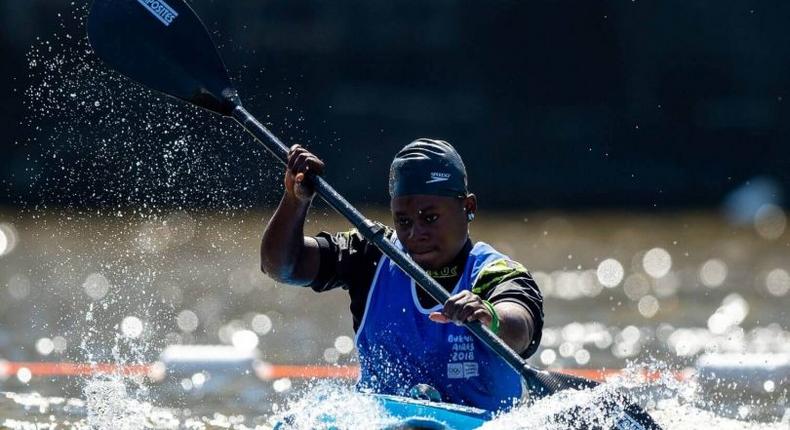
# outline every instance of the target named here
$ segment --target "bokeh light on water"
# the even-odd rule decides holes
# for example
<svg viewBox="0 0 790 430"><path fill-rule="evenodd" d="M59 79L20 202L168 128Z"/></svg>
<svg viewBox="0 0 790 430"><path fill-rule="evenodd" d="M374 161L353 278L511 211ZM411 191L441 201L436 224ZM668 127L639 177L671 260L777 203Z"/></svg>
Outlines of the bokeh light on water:
<svg viewBox="0 0 790 430"><path fill-rule="evenodd" d="M16 230L11 223L0 222L0 258L7 254L9 254L13 251L17 244L18 238Z"/></svg>
<svg viewBox="0 0 790 430"><path fill-rule="evenodd" d="M47 356L51 354L54 350L55 346L54 342L50 339L45 337L38 340L35 346L38 353L43 356Z"/></svg>
<svg viewBox="0 0 790 430"><path fill-rule="evenodd" d="M272 328L272 323L271 318L264 314L258 314L253 317L251 322L251 326L254 331L260 335L264 335L270 332Z"/></svg>
<svg viewBox="0 0 790 430"><path fill-rule="evenodd" d="M134 316L127 316L122 320L121 325L121 331L124 337L135 339L139 337L142 333L144 328L143 323L140 319Z"/></svg>
<svg viewBox="0 0 790 430"><path fill-rule="evenodd" d="M352 338L348 336L343 335L339 336L335 339L334 346L338 351L339 353L344 354L349 354L354 348L354 342Z"/></svg>
<svg viewBox="0 0 790 430"><path fill-rule="evenodd" d="M768 292L772 295L778 297L784 297L790 290L790 273L784 269L778 268L770 271L767 275L765 281L765 285Z"/></svg>
<svg viewBox="0 0 790 430"><path fill-rule="evenodd" d="M700 280L706 287L715 288L721 286L727 278L728 270L726 263L719 259L710 259L703 264L700 269Z"/></svg>
<svg viewBox="0 0 790 430"><path fill-rule="evenodd" d="M598 282L602 285L608 288L616 287L623 280L624 272L622 264L614 258L608 258L600 263L598 266L597 271Z"/></svg>
<svg viewBox="0 0 790 430"><path fill-rule="evenodd" d="M99 273L93 273L88 276L83 284L84 291L92 300L101 300L108 292L110 287L109 282L104 276Z"/></svg>
<svg viewBox="0 0 790 430"><path fill-rule="evenodd" d="M755 229L760 236L766 239L773 240L779 239L784 233L786 228L787 222L786 216L784 210L779 206L772 204L767 204L760 207L755 215L754 222Z"/></svg>
<svg viewBox="0 0 790 430"><path fill-rule="evenodd" d="M670 254L665 249L659 248L653 248L646 252L643 258L643 265L645 272L654 278L661 278L668 274L672 266L672 259Z"/></svg>
<svg viewBox="0 0 790 430"><path fill-rule="evenodd" d="M187 332L192 332L196 330L199 324L199 320L196 314L190 310L184 310L178 314L177 319L177 324L180 330Z"/></svg>
<svg viewBox="0 0 790 430"><path fill-rule="evenodd" d="M253 351L258 347L259 341L257 334L249 330L238 330L233 333L231 338L231 342L233 346L242 351Z"/></svg>

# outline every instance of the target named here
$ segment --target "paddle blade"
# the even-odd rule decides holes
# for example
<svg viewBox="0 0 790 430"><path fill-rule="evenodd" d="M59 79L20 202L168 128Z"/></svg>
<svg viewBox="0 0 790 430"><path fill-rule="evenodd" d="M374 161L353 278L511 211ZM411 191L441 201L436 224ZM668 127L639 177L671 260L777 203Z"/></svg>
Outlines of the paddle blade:
<svg viewBox="0 0 790 430"><path fill-rule="evenodd" d="M646 411L626 397L622 393L618 393L610 398L604 399L604 403L608 402L613 405L624 405L624 408L616 419L613 430L661 430L661 428ZM581 390L594 388L601 384L596 381L580 377L557 372L545 372L538 372L543 396L544 395L564 389L572 389ZM613 410L618 406L612 406Z"/></svg>
<svg viewBox="0 0 790 430"><path fill-rule="evenodd" d="M554 384L558 390L567 389L573 389L580 390L593 388L601 384L599 382L589 379L563 373L560 372L548 371Z"/></svg>
<svg viewBox="0 0 790 430"><path fill-rule="evenodd" d="M99 57L112 68L131 79L153 89L217 113L228 116L240 102L236 91L232 86L225 67L205 27L190 6L183 0L95 0L90 9L87 25L89 42Z"/></svg>

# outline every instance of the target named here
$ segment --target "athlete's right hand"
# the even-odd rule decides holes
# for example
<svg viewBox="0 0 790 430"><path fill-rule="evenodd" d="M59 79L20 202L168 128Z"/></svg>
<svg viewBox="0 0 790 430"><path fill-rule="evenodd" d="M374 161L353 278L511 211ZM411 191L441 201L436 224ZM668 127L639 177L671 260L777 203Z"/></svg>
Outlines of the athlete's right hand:
<svg viewBox="0 0 790 430"><path fill-rule="evenodd" d="M288 153L287 164L284 181L285 185L286 194L303 202L310 202L315 195L315 191L306 176L309 172L318 175L323 174L325 166L323 162L313 154L301 146L297 144L291 147Z"/></svg>

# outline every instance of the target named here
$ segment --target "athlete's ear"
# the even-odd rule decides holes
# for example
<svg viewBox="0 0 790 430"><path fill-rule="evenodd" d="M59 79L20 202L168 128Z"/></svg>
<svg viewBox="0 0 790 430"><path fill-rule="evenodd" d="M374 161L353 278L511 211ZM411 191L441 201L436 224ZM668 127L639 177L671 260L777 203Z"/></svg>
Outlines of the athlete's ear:
<svg viewBox="0 0 790 430"><path fill-rule="evenodd" d="M463 200L463 209L466 214L467 221L471 221L474 219L477 208L477 200L475 194L469 193Z"/></svg>

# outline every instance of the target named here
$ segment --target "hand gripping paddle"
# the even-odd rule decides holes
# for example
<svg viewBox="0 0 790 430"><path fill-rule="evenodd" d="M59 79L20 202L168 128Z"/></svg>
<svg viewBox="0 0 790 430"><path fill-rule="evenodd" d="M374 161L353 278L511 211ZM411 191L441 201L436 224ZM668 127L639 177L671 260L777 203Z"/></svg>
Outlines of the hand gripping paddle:
<svg viewBox="0 0 790 430"><path fill-rule="evenodd" d="M184 0L95 0L91 7L87 23L89 42L98 56L112 68L131 79L155 90L224 116L233 117L269 151L285 165L289 148L242 107L237 91L233 88L224 65L204 26L196 14ZM450 294L383 236L383 230L367 219L338 193L321 176L310 176L316 191L328 204L352 223L362 235L375 244L422 288L440 303L446 302ZM554 372L541 371L532 367L488 329L478 322L464 324L476 336L503 359L524 378L532 396L539 398L567 388L590 388L596 386L598 382ZM614 427L623 430L660 429L646 412L622 396L618 399L607 399L618 415Z"/></svg>

